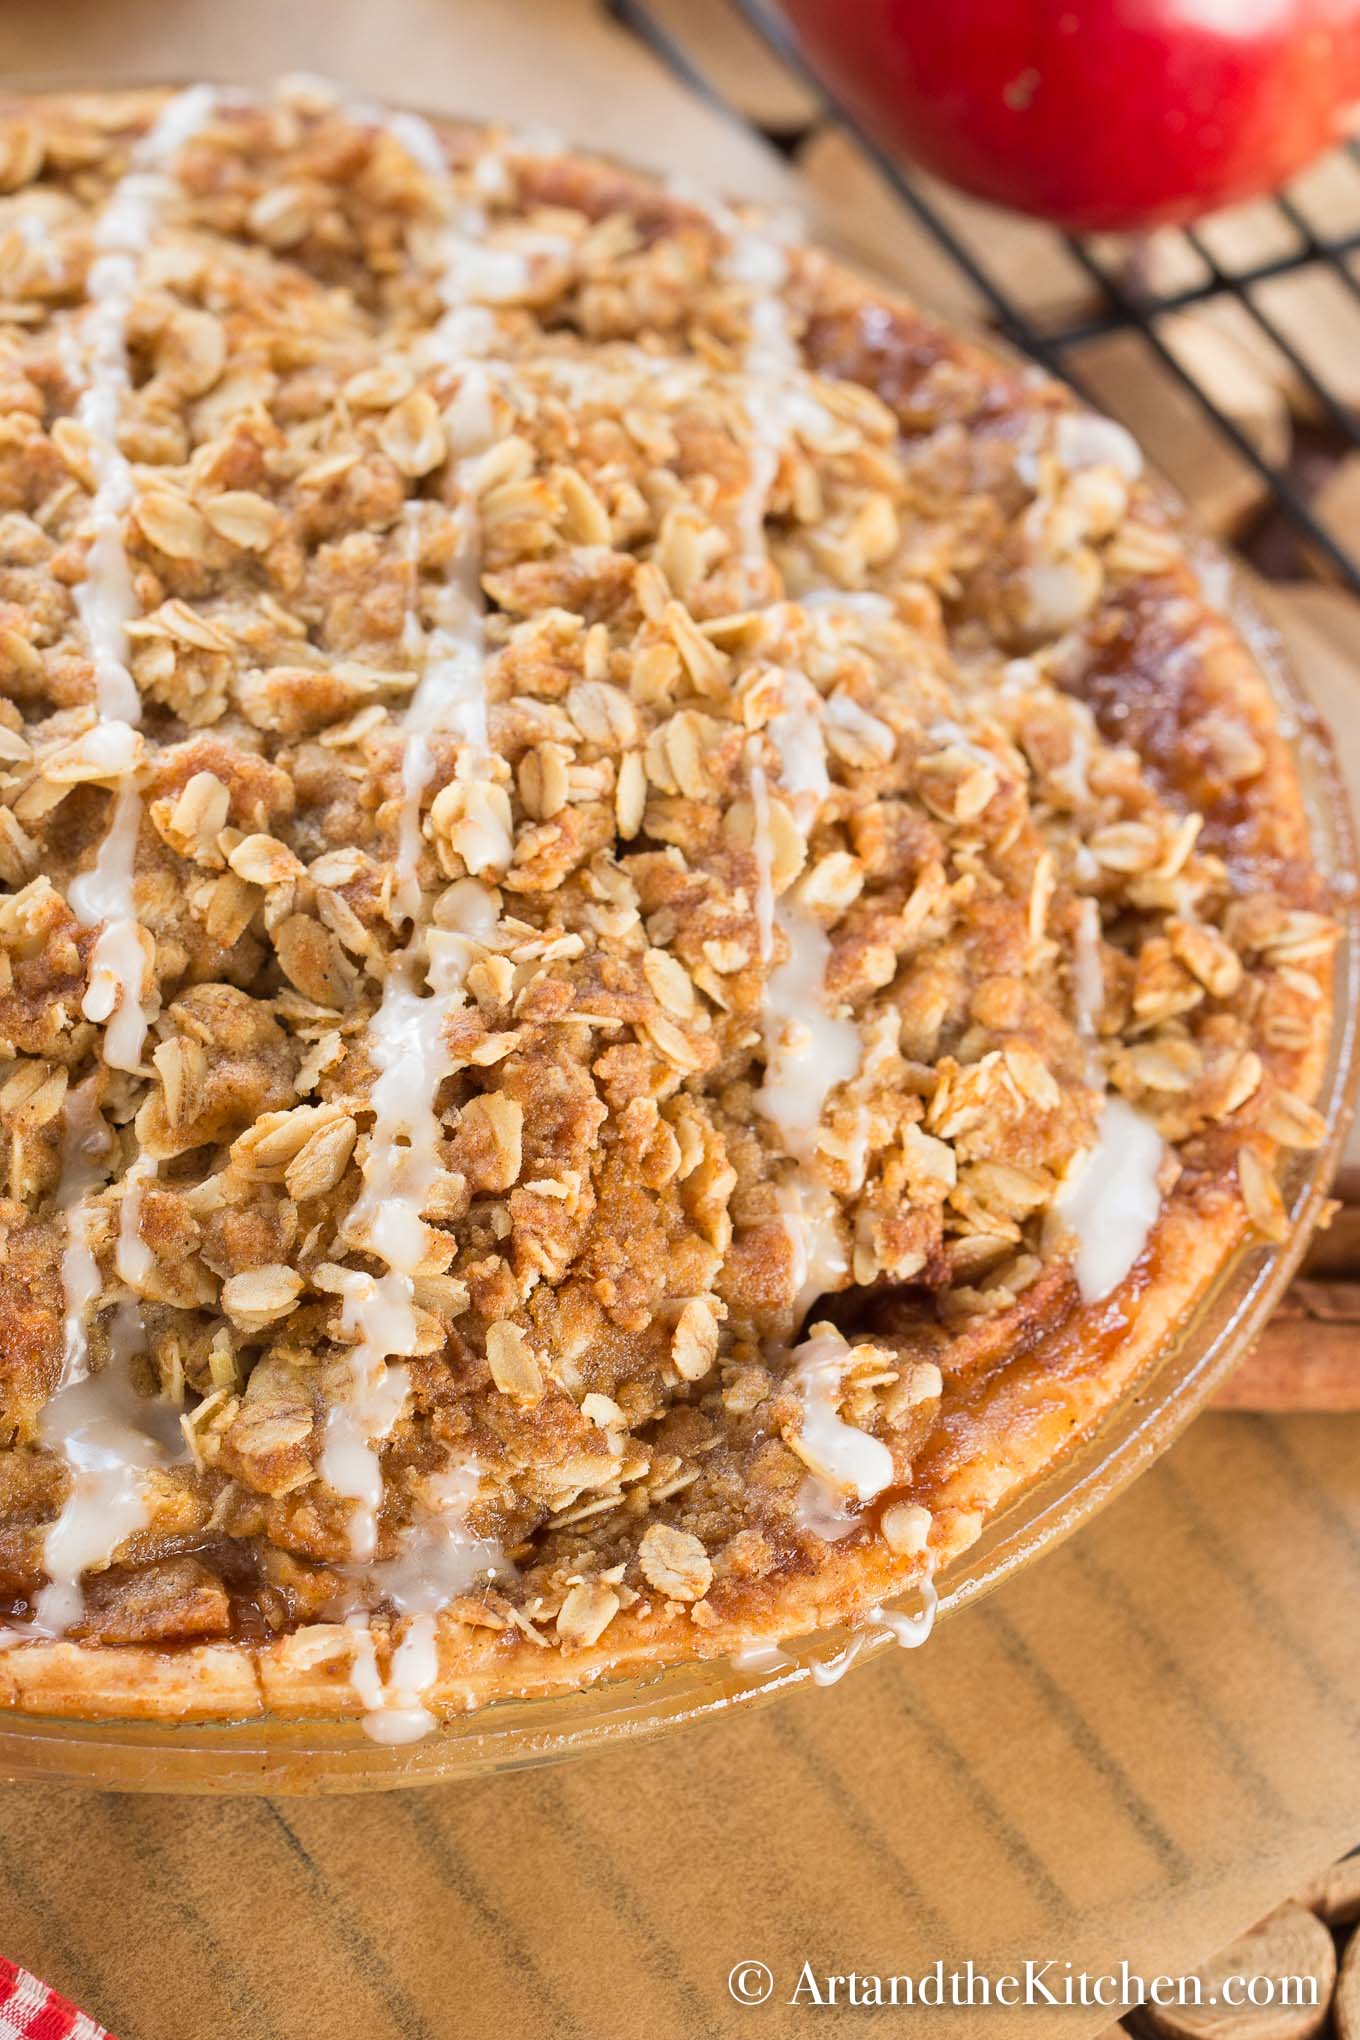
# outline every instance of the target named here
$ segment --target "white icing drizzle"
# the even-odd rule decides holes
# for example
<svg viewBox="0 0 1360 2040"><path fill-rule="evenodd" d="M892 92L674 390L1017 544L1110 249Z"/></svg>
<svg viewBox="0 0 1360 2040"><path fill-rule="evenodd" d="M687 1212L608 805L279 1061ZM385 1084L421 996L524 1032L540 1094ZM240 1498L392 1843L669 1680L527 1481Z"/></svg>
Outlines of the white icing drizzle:
<svg viewBox="0 0 1360 2040"><path fill-rule="evenodd" d="M849 1671L867 1644L872 1630L876 1628L887 1630L900 1647L912 1649L922 1646L932 1633L937 1612L938 1596L933 1581L928 1578L921 1584L922 1607L918 1613L910 1615L882 1608L871 1608L844 1648L830 1659L811 1665L810 1670L814 1683L823 1688L833 1686Z"/></svg>
<svg viewBox="0 0 1360 2040"><path fill-rule="evenodd" d="M455 470L456 555L437 597L434 621L427 634L418 610L420 510L408 506L409 544L415 590L404 633L407 649L424 652L424 670L402 726L401 806L398 823L393 913L411 925L407 945L390 962L368 1045L378 1073L370 1099L375 1116L362 1166L363 1186L346 1224L351 1243L385 1263L385 1273L347 1272L342 1295L342 1332L353 1339L348 1402L331 1406L320 1471L337 1493L351 1499L350 1544L368 1591L379 1593L410 1618L383 1679L366 1617L357 1616L353 1683L365 1708L364 1727L375 1740L407 1742L435 1726L424 1702L439 1673L436 1614L480 1575L504 1562L497 1547L469 1536L465 1504L476 1487L469 1469L456 1470L471 1491L447 1493L441 1506L415 1530L399 1559L371 1565L384 1489L379 1450L406 1403L407 1369L400 1363L417 1351L416 1281L431 1245L422 1212L442 1171L436 1100L441 1081L456 1067L447 1045L447 1020L465 999L464 977L499 908L496 893L480 881L505 869L514 848L493 804L475 807L476 823L460 833L460 850L471 875L448 888L440 900L440 926L430 926L419 881L421 806L435 769L433 737L451 736L459 747L455 776L464 783L486 781L490 761L477 515L477 465L494 429L487 372L467 357L485 343L488 325L468 322L476 301L504 302L523 289L528 270L523 255L486 250L481 208L454 202L441 145L426 121L404 114L382 116L388 128L445 194L447 227L440 241L441 325L427 338L426 355L463 373L451 409L457 444L466 451Z"/></svg>
<svg viewBox="0 0 1360 2040"><path fill-rule="evenodd" d="M60 1635L80 1618L83 1602L80 1584L82 1572L109 1559L121 1542L149 1521L148 1474L185 1457L176 1413L133 1389L127 1367L142 1341L136 1306L121 1304L113 1316L110 1359L97 1375L89 1372L87 1315L101 1290L100 1272L89 1242L94 1210L91 1194L107 1176L113 1141L92 1097L98 1079L90 1079L68 1098L65 1149L57 1207L67 1215L68 1234L62 1262L65 1308L62 1370L57 1390L38 1419L41 1443L62 1453L71 1476L67 1499L44 1539L43 1560L49 1582L36 1599L34 1628L41 1634ZM148 1274L155 1258L139 1237L138 1222L145 1181L156 1173L156 1163L143 1159L128 1171L121 1196L115 1262L119 1278L135 1288Z"/></svg>
<svg viewBox="0 0 1360 2040"><path fill-rule="evenodd" d="M426 640L426 666L403 726L402 796L394 906L414 926L409 944L389 965L382 1000L370 1028L369 1044L378 1072L371 1097L375 1116L363 1165L363 1188L347 1223L350 1239L388 1264L384 1276L352 1272L345 1287L342 1329L357 1341L350 1357L351 1399L330 1409L321 1469L329 1484L356 1503L351 1532L355 1558L371 1558L383 1490L377 1448L402 1414L406 1370L387 1364L413 1355L416 1348L415 1282L429 1245L421 1211L440 1173L436 1094L453 1067L446 1045L446 1022L464 999L463 979L475 952L472 944L495 926L496 898L476 877L461 881L445 894L442 912L461 926L426 929L418 875L421 802L434 768L430 737L450 733L462 744L457 776L474 779L489 767L481 614L477 593L478 543L474 505L475 457L459 464L459 542L450 576L440 595L438 621ZM505 868L513 847L507 833L489 819L465 860L487 872Z"/></svg>
<svg viewBox="0 0 1360 2040"><path fill-rule="evenodd" d="M861 1527L861 1517L858 1509L851 1507L816 1477L810 1475L801 1483L795 1505L794 1516L799 1528L817 1537L826 1543L838 1543Z"/></svg>
<svg viewBox="0 0 1360 2040"><path fill-rule="evenodd" d="M825 1100L837 1085L852 1080L860 1066L862 1044L855 1021L829 1016L824 1006L824 983L832 944L818 922L780 904L775 917L789 945L789 956L769 974L763 1020L766 1048L765 1078L757 1098L758 1109L776 1125L789 1153L802 1160L811 1157Z"/></svg>
<svg viewBox="0 0 1360 2040"><path fill-rule="evenodd" d="M1098 902L1090 897L1082 899L1079 905L1073 960L1073 974L1078 1032L1087 1042L1094 1042L1097 1032L1097 1023L1104 1004L1104 977L1101 956L1101 922Z"/></svg>
<svg viewBox="0 0 1360 2040"><path fill-rule="evenodd" d="M142 1340L139 1320L132 1306L120 1306L113 1321L110 1359L97 1375L89 1375L83 1364L43 1408L38 1425L40 1443L61 1452L71 1475L67 1498L43 1540L43 1563L49 1579L36 1598L32 1633L59 1636L79 1620L84 1606L80 1577L89 1569L107 1562L120 1544L150 1521L149 1486L155 1473L187 1458L175 1411L137 1393L130 1380L130 1363Z"/></svg>
<svg viewBox="0 0 1360 2040"><path fill-rule="evenodd" d="M746 224L727 206L682 178L671 178L667 189L700 211L729 244L719 272L754 291L749 311L749 335L745 352L743 398L751 431L750 470L737 521L747 558L758 559L765 553L764 524L770 495L784 448L793 432L801 429L814 437L832 426L830 415L812 393L783 292L789 273L788 257L777 229L768 224L762 228Z"/></svg>
<svg viewBox="0 0 1360 2040"><path fill-rule="evenodd" d="M349 1618L354 1632L354 1652L350 1672L351 1682L366 1711L362 1722L366 1734L379 1743L396 1745L421 1739L436 1726L436 1718L423 1703L438 1675L438 1650L434 1616L428 1613L412 1620L393 1652L385 1679L379 1667L375 1638L364 1617Z"/></svg>
<svg viewBox="0 0 1360 2040"><path fill-rule="evenodd" d="M838 1683L856 1662L868 1639L868 1630L866 1628L855 1633L843 1649L828 1659L815 1662L810 1666L810 1674L814 1684L822 1688L828 1688Z"/></svg>
<svg viewBox="0 0 1360 2040"><path fill-rule="evenodd" d="M349 1401L330 1405L319 1470L332 1488L356 1504L350 1523L350 1550L359 1561L370 1559L376 1546L377 1518L384 1493L378 1446L400 1418L405 1402L406 1370L389 1362L414 1353L417 1336L413 1279L408 1272L394 1268L381 1277L353 1270L346 1279L341 1316L341 1330L354 1341L348 1360ZM375 1124L374 1141L382 1130Z"/></svg>
<svg viewBox="0 0 1360 2040"><path fill-rule="evenodd" d="M353 1270L346 1278L341 1328L357 1341L350 1356L351 1401L330 1408L321 1470L334 1489L357 1502L351 1533L355 1558L371 1558L383 1488L377 1448L402 1414L406 1370L387 1364L414 1354L418 1338L414 1287L430 1242L421 1212L441 1172L436 1098L440 1083L455 1067L446 1044L447 1021L464 1000L463 981L479 936L495 918L495 896L477 880L468 877L445 894L445 912L459 914L463 928L432 929L391 963L368 1039L378 1074L370 1096L375 1116L363 1165L363 1187L346 1225L350 1240L386 1263L387 1272L379 1277Z"/></svg>
<svg viewBox="0 0 1360 2040"><path fill-rule="evenodd" d="M196 87L171 99L135 151L133 167L118 183L94 230L95 254L87 278L88 307L83 326L83 380L75 416L86 432L95 487L88 514L93 534L84 575L73 596L90 651L105 749L121 751L130 766L137 755L132 729L140 719L140 698L128 667L127 627L136 609L123 526L135 492L131 469L118 444L119 423L130 388L126 335L146 251L174 187L163 168L212 114L216 99L208 87ZM101 926L91 957L90 981L81 1006L85 1018L105 1026L104 1059L114 1069L137 1069L149 1020L142 1002L146 960L133 906L133 879L142 801L130 776L118 787L112 820L93 870L73 883L68 900L82 926Z"/></svg>
<svg viewBox="0 0 1360 2040"><path fill-rule="evenodd" d="M466 1509L476 1494L477 1472L470 1465L452 1469L428 1494L432 1513L416 1527L400 1556L362 1569L363 1588L381 1594L408 1622L393 1650L385 1680L379 1670L373 1636L363 1613L346 1618L356 1637L351 1677L365 1710L363 1729L373 1740L392 1744L418 1740L438 1724L425 1702L439 1674L436 1614L468 1591L478 1579L507 1570L503 1550L494 1540L475 1537L466 1527Z"/></svg>
<svg viewBox="0 0 1360 2040"><path fill-rule="evenodd" d="M80 1008L86 1019L105 1026L103 1054L110 1067L133 1072L139 1067L149 1020L142 996L146 962L142 935L132 907L136 851L142 804L137 787L129 780L116 793L113 820L102 841L94 868L76 878L68 888L67 899L82 927L102 925L91 954L89 983Z"/></svg>
<svg viewBox="0 0 1360 2040"><path fill-rule="evenodd" d="M350 1549L361 1559L371 1555L376 1539L376 1519L384 1495L381 1467L374 1440L386 1435L400 1413L400 1405L390 1417L378 1405L378 1390L383 1387L404 1388L404 1375L387 1364L395 1348L386 1346L376 1323L369 1331L348 1307L341 1315L344 1329L358 1333L358 1343L350 1359L352 1406L333 1404L328 1408L323 1445L317 1469L335 1492L356 1504L350 1527Z"/></svg>
<svg viewBox="0 0 1360 2040"><path fill-rule="evenodd" d="M422 1497L424 1512L398 1556L363 1567L360 1577L366 1590L379 1593L402 1615L432 1614L466 1593L478 1579L490 1574L505 1574L510 1568L498 1541L477 1536L467 1527L468 1512L476 1498L481 1470L473 1463L457 1464L426 1485Z"/></svg>
<svg viewBox="0 0 1360 2040"><path fill-rule="evenodd" d="M746 227L722 208L712 216L729 235L730 247L725 266L728 276L756 290L749 312L750 331L743 364L746 380L745 403L752 434L751 467L738 521L748 555L756 559L765 553L764 526L770 496L784 448L792 435L801 428L814 438L832 424L828 412L809 391L798 344L782 291L789 275L788 255L773 235Z"/></svg>
<svg viewBox="0 0 1360 2040"><path fill-rule="evenodd" d="M767 1073L759 1103L782 1130L791 1153L806 1159L828 1093L860 1067L858 1029L823 1014L828 941L819 925L775 900L768 782L755 750L748 753L757 876L757 920L762 960L769 963L776 924L789 942L790 958L770 974L766 997ZM731 241L726 273L757 288L744 367L744 395L753 438L751 472L738 524L750 555L763 552L765 511L783 447L799 426L814 434L830 422L801 379L801 359L781 294L788 260L775 239L747 229L725 208L699 201ZM1106 1102L1097 1149L1080 1166L1060 1203L1081 1236L1077 1271L1086 1295L1107 1294L1137 1258L1160 1204L1153 1183L1163 1151L1152 1128L1117 1098ZM781 757L781 788L799 820L809 820L830 786L816 717L823 714L890 750L896 739L890 728L846 697L822 705L803 675L786 675L786 706L768 727ZM847 1261L838 1230L815 1198L820 1186L803 1180L781 1192L781 1215L794 1251L800 1312L841 1278ZM836 1412L830 1366L814 1362L805 1435L872 1484L880 1443L842 1423ZM1058 456L1070 469L1108 463L1133 480L1140 458L1126 434L1100 418L1059 421ZM935 1589L927 1580L919 1615L872 1610L864 1629L830 1667L814 1667L813 1677L827 1685L843 1675L874 1626L885 1627L907 1648L925 1641L935 1616ZM1089 901L1075 957L1082 1031L1092 1035L1103 992L1099 971L1098 908ZM846 1535L860 1520L837 1488L810 1476L799 1498L804 1524L828 1539ZM874 620L893 615L892 603L880 595L828 589L800 597L808 609L839 608ZM941 721L930 735L962 749L975 763L995 771L999 761L956 724ZM578 364L548 360L543 366L584 396L596 388ZM765 1668L783 1658L775 1646L762 1646L733 1660L746 1668ZM657 380L684 367L642 356L636 366ZM1070 766L1083 792L1086 747ZM1118 1186L1112 1201L1098 1188L1113 1170ZM834 1199L821 1195L834 1220Z"/></svg>
<svg viewBox="0 0 1360 2040"><path fill-rule="evenodd" d="M155 1256L140 1236L141 1213L146 1186L157 1175L157 1164L153 1158L143 1156L133 1163L124 1176L119 1211L119 1225L115 1256L116 1273L128 1287L138 1291L145 1285L155 1265Z"/></svg>
<svg viewBox="0 0 1360 2040"><path fill-rule="evenodd" d="M920 1585L922 1605L917 1613L910 1615L881 1607L873 1609L866 1618L869 1625L887 1629L901 1648L913 1649L922 1646L932 1634L938 1607L938 1596L933 1579L927 1578Z"/></svg>
<svg viewBox="0 0 1360 2040"><path fill-rule="evenodd" d="M1084 1302L1093 1303L1102 1299L1121 1283L1141 1254L1162 1206L1158 1180L1164 1156L1163 1141L1153 1125L1120 1097L1109 1094L1103 1104L1095 1148L1080 1157L1056 1201L1058 1212L1077 1237L1075 1272Z"/></svg>
<svg viewBox="0 0 1360 2040"><path fill-rule="evenodd" d="M88 515L93 535L74 601L93 662L98 723L83 742L108 770L115 786L113 814L92 868L71 882L67 899L82 926L99 927L82 1007L84 1017L105 1027L102 1058L111 1068L137 1070L149 1021L142 995L146 958L132 900L141 803L135 777L140 760L140 699L127 664L127 627L136 609L122 525L135 493L131 469L117 441L128 390L127 331L145 254L174 187L164 168L213 113L215 95L204 86L172 98L135 151L133 166L116 187L94 230L95 256L89 269L82 347L68 349L73 371L84 382L75 414L86 431L95 486ZM134 1307L122 1304L113 1316L111 1358L97 1376L89 1372L88 1317L102 1286L91 1243L94 1196L110 1175L114 1144L96 1103L94 1077L68 1094L57 1204L68 1228L61 1269L64 1304L62 1367L58 1387L38 1421L42 1444L61 1453L71 1476L66 1501L44 1538L43 1561L49 1580L36 1599L34 1630L58 1636L80 1619L83 1603L81 1577L149 1521L148 1476L184 1455L176 1415L132 1387L128 1367L141 1335ZM153 1260L136 1232L143 1181L156 1167L149 1161L130 1170L122 1196L116 1264L120 1278L135 1287Z"/></svg>
<svg viewBox="0 0 1360 2040"><path fill-rule="evenodd" d="M762 962L769 966L776 923L788 944L785 960L767 973L762 1009L765 1069L756 1108L774 1124L789 1155L806 1166L814 1161L822 1112L832 1089L859 1073L863 1047L856 1022L834 1017L826 1009L826 975L832 945L820 923L791 900L775 901L772 878L773 846L769 792L756 738L751 738L747 753L757 882L757 918ZM831 788L822 727L823 701L804 674L785 671L780 709L766 728L780 760L780 786L796 822L806 832ZM805 1174L780 1190L781 1219L793 1253L796 1314L800 1320L817 1297L840 1285L850 1266L833 1199L825 1186Z"/></svg>
<svg viewBox="0 0 1360 2040"><path fill-rule="evenodd" d="M1104 1000L1099 906L1089 897L1080 902L1073 965L1077 1028L1088 1045L1089 1078L1104 1091L1095 1147L1077 1158L1055 1202L1057 1212L1076 1237L1075 1275L1084 1302L1099 1302L1120 1284L1143 1252L1162 1205L1158 1180L1165 1155L1163 1140L1152 1123L1121 1098L1104 1090L1106 1077L1095 1053L1096 1025Z"/></svg>
<svg viewBox="0 0 1360 2040"><path fill-rule="evenodd" d="M430 954L425 976L429 995L422 995L415 956L408 950L390 966L381 1003L370 1030L370 1045L379 1073L371 1094L375 1117L363 1169L363 1187L347 1221L350 1238L388 1264L383 1276L349 1270L343 1291L342 1330L356 1341L349 1357L350 1402L331 1406L320 1470L331 1486L357 1504L351 1528L352 1551L358 1560L371 1558L383 1489L377 1448L403 1413L406 1388L405 1369L388 1363L413 1355L418 1338L414 1286L429 1244L421 1211L441 1171L435 1098L441 1081L455 1067L444 1042L448 1017L463 1001L462 980L473 954L471 933L430 929L426 939ZM483 933L494 914L494 897L470 878L451 888L450 910L462 910L465 928Z"/></svg>
<svg viewBox="0 0 1360 2040"><path fill-rule="evenodd" d="M765 1643L750 1646L732 1653L730 1661L734 1669L744 1674L757 1674L786 1667L794 1661L777 1643Z"/></svg>
<svg viewBox="0 0 1360 2040"><path fill-rule="evenodd" d="M840 1392L851 1358L850 1348L839 1333L825 1328L795 1349L787 1387L802 1403L803 1419L798 1445L823 1493L834 1505L842 1505L847 1497L867 1504L892 1482L894 1469L891 1452L882 1441L845 1422L839 1415Z"/></svg>
<svg viewBox="0 0 1360 2040"><path fill-rule="evenodd" d="M797 352L778 290L785 278L786 265L779 249L748 237L747 248L767 250L775 258L765 279L772 294L756 298L751 309L751 331L743 367L749 380L745 401L752 437L750 472L738 519L743 541L752 558L764 555L764 523L790 421L782 382L797 365Z"/></svg>
<svg viewBox="0 0 1360 2040"><path fill-rule="evenodd" d="M61 1269L65 1304L62 1365L58 1393L85 1378L88 1372L87 1314L100 1292L101 1276L89 1239L94 1215L90 1195L107 1181L113 1150L112 1138L96 1102L97 1076L70 1090L66 1103L62 1167L57 1194L58 1215L65 1217L67 1239Z"/></svg>
<svg viewBox="0 0 1360 2040"><path fill-rule="evenodd" d="M812 825L819 809L830 793L831 785L821 720L825 711L821 696L803 673L786 669L782 676L781 710L766 727L780 760L780 786L804 832Z"/></svg>
<svg viewBox="0 0 1360 2040"><path fill-rule="evenodd" d="M478 568L480 550L473 491L477 461L473 458L459 464L458 544L449 578L441 591L438 620L425 642L425 669L403 723L402 808L398 828L396 905L405 918L416 920L421 906L417 869L420 846L420 806L434 767L430 739L438 733L454 735L467 749L462 763L471 772L485 765L488 740L487 710L483 685L484 650ZM503 869L510 847L503 836L490 835L482 856L471 868ZM469 367L462 386L482 398L487 382L480 369Z"/></svg>
<svg viewBox="0 0 1360 2040"><path fill-rule="evenodd" d="M432 359L459 366L488 349L496 331L489 307L513 303L523 296L532 278L528 256L537 247L543 252L558 252L566 245L555 237L523 238L518 246L493 248L486 245L487 215L477 202L453 197L444 149L429 122L417 115L395 111L378 117L445 196L446 220L440 239L440 295L445 312L424 343ZM472 165L473 184L487 197L502 196L505 184L505 167L492 151Z"/></svg>
<svg viewBox="0 0 1360 2040"><path fill-rule="evenodd" d="M779 925L789 949L785 960L768 973L762 1019L766 1053L764 1081L757 1097L757 1108L776 1125L787 1151L798 1160L811 1160L824 1105L832 1090L857 1075L863 1050L858 1028L853 1019L833 1017L826 1009L825 981L832 944L820 923L790 900L775 901L772 882L773 848L768 787L755 738L747 751L753 818L753 847L757 871L757 914L762 961L769 963L774 925ZM796 821L806 830L829 790L820 696L802 674L785 673L782 709L766 728L780 758L780 782Z"/></svg>
<svg viewBox="0 0 1360 2040"><path fill-rule="evenodd" d="M827 1186L805 1175L780 1186L778 1196L780 1215L793 1256L794 1306L799 1321L819 1298L841 1287L851 1262L842 1230L838 1201Z"/></svg>

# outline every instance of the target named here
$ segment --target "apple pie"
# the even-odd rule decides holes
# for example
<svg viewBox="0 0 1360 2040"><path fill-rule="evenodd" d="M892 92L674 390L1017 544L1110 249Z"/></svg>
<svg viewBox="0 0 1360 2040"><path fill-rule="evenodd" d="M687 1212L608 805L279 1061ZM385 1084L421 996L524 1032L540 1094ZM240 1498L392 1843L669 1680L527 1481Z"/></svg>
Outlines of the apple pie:
<svg viewBox="0 0 1360 2040"><path fill-rule="evenodd" d="M0 1702L75 1715L356 1714L391 1741L465 1706L885 1618L1124 1398L1244 1239L1286 1237L1281 1165L1326 1135L1315 1100L1332 1033L1333 925L1291 753L1262 674L1125 433L1047 381L855 279L770 219L527 136L376 108L304 79L262 96L202 88L7 99L0 129Z"/></svg>

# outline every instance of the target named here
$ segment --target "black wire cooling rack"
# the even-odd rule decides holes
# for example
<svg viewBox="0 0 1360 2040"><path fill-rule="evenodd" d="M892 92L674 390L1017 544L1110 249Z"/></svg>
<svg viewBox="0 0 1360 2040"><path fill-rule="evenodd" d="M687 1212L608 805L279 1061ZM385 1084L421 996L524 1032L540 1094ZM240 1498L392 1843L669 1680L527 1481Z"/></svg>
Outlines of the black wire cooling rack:
<svg viewBox="0 0 1360 2040"><path fill-rule="evenodd" d="M1350 260L1360 254L1360 158L1353 143L1349 160L1356 179L1357 225L1346 232L1325 232L1299 197L1284 193L1268 202L1283 244L1279 252L1241 267L1227 263L1204 230L1184 230L1182 251L1197 280L1165 293L1149 287L1129 249L1103 237L1061 237L1069 258L1090 287L1093 307L1070 319L1042 317L1024 305L977 240L947 217L926 186L878 145L804 59L790 30L763 0L728 0L728 4L805 92L814 114L802 130L765 135L790 155L815 127L829 122L852 144L976 293L993 325L1005 338L1081 391L1080 367L1072 358L1092 342L1118 334L1135 334L1262 484L1275 511L1299 542L1302 571L1319 565L1360 595L1360 557L1317 515L1300 462L1271 459L1179 354L1163 328L1169 317L1230 299L1306 395L1327 460L1360 448L1360 417L1329 379L1313 352L1262 300L1261 289L1296 274L1325 270L1354 305L1356 358L1360 362L1360 282ZM686 86L742 126L754 125L717 83L694 40L675 27L675 11L650 0L609 0L611 14L645 43Z"/></svg>

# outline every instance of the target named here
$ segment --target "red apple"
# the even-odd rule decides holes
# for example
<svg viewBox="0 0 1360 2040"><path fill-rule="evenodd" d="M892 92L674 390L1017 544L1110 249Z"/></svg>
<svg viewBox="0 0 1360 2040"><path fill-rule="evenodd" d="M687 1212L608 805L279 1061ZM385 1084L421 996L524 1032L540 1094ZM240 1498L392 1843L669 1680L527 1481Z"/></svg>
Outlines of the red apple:
<svg viewBox="0 0 1360 2040"><path fill-rule="evenodd" d="M1360 98L1360 0L780 0L807 58L830 87L883 145L984 197L1082 231L1179 221L1277 187L1344 132Z"/></svg>

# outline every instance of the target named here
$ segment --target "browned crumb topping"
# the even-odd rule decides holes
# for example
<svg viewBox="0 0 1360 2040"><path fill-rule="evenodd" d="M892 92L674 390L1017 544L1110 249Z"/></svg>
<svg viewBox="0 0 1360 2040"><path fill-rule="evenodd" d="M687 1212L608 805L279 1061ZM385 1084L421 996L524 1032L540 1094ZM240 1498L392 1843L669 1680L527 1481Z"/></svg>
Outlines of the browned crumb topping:
<svg viewBox="0 0 1360 2040"><path fill-rule="evenodd" d="M437 329L449 196L383 123L298 94L223 107L187 144L134 296L120 443L136 484L124 527L135 598L130 664L143 707L135 898L154 995L142 1067L112 1070L82 1006L94 940L67 900L109 827L113 796L76 592L88 570L94 477L75 352L96 220L155 106L152 94L31 104L8 115L0 219L0 1085L0 1591L21 1619L43 1579L42 1544L71 1476L37 1430L62 1368L63 1136L75 1087L115 1135L89 1226L101 1287L88 1332L96 1369L127 1301L146 1327L139 1384L184 1412L193 1462L155 1475L155 1515L87 1585L84 1636L112 1643L274 1633L333 1607L353 1510L320 1473L328 1408L349 1394L345 1272L382 1267L346 1231L374 1129L372 1019L410 929L396 897L403 722L456 553L463 494L476 500L491 760L469 778L454 737L435 735L420 813L418 888L432 929L470 869L495 893L448 1027L409 1402L383 1446L379 1559L397 1555L451 1471L472 1469L470 1531L501 1543L515 1567L450 1615L570 1650L596 1645L622 1610L695 1633L774 1609L788 1582L872 1547L877 1581L916 1574L952 1408L1004 1363L1085 1337L1057 1190L1096 1134L1103 1080L1169 1143L1162 1189L1283 1233L1276 1150L1318 1144L1315 1085L1331 942L1288 760L1259 681L1117 439L1084 433L1053 388L868 297L814 253L794 251L784 292L802 393L766 479L752 408L752 286L731 258L730 225L635 178L449 129L452 189L482 208L513 283L462 337L486 366L488 417ZM783 922L761 930L763 884L828 938L827 1007L859 1032L859 1069L832 1089L803 1153L763 1108L768 980L790 953ZM850 1344L838 1415L888 1448L894 1479L849 1544L826 1545L798 1509L809 1454L788 1360L820 1289ZM788 789L789 678L827 767L810 796Z"/></svg>

